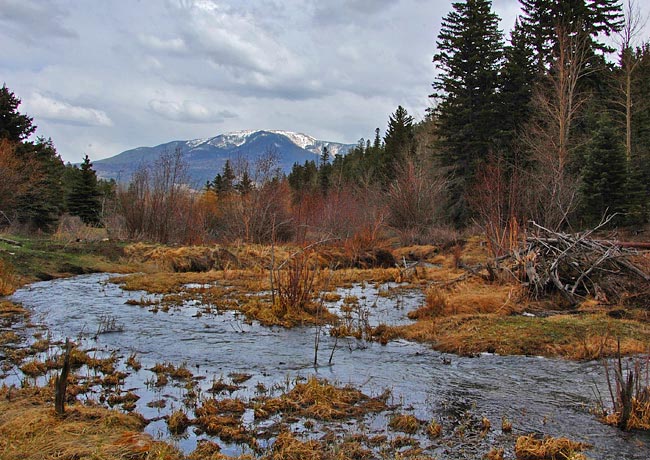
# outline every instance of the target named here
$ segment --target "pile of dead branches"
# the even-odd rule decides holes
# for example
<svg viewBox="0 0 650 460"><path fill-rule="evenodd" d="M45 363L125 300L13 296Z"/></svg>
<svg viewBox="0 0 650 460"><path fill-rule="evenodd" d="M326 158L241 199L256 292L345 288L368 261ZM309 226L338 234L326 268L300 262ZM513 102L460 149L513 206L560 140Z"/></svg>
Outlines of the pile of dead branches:
<svg viewBox="0 0 650 460"><path fill-rule="evenodd" d="M616 241L604 240L593 238L593 233L604 224L584 233L572 234L554 232L533 222L535 234L526 238L524 245L509 255L510 267L511 272L516 274L528 290L531 297L537 299L545 297L556 292L562 295L570 305L575 305L587 298L594 298L604 302L618 302L627 296L638 296L642 293L650 297L650 270L634 261L642 259L638 252Z"/></svg>

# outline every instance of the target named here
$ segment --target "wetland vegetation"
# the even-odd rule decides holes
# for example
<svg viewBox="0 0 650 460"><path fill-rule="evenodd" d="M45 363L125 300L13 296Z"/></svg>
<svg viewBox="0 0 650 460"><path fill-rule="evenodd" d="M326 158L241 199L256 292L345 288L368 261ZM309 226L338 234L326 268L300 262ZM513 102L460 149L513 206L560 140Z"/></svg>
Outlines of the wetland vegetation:
<svg viewBox="0 0 650 460"><path fill-rule="evenodd" d="M646 438L637 434L633 445L607 430L594 439L584 432L572 433L566 423L545 418L565 417L545 407L543 400L559 390L577 405L568 418L586 426L619 425L622 408L610 403L608 392L625 386L635 358L627 358L619 371L612 363L609 387L601 359L621 355L634 357L647 353L650 332L645 309L621 304L613 306L590 299L577 306L529 298L519 283L490 279L488 273L466 268L484 265L489 255L483 239L474 236L451 247L419 246L392 249L392 258L402 261L391 267L357 266L336 245L309 248L254 245L183 247L105 242L54 244L24 239L19 247L3 243L4 285L19 291L2 302L2 336L3 414L0 419L3 458L19 458L26 451L56 452L60 455L103 458L341 458L586 458L591 444L600 458L615 458L611 448L603 450L601 435L632 458L644 458ZM496 397L476 371L499 380L499 368L527 380L526 389L541 393L536 408L514 410L531 397L515 388ZM67 336L74 340L64 417L53 414L54 379L62 365L62 342ZM637 359L629 429L647 428L648 400L643 363ZM458 395L443 390L446 370L465 373ZM574 361L550 362L537 371L531 361L509 361L508 354ZM566 384L540 383L565 365ZM281 287L303 303L281 304ZM29 285L36 265L43 281ZM27 429L18 429L18 420L34 420ZM74 442L78 432L90 433L83 442ZM511 378L494 385L522 385ZM439 375L434 391L423 390ZM299 256L301 265L282 264ZM24 263L12 264L22 251ZM185 346L194 352L175 352ZM601 398L588 397L595 390Z"/></svg>

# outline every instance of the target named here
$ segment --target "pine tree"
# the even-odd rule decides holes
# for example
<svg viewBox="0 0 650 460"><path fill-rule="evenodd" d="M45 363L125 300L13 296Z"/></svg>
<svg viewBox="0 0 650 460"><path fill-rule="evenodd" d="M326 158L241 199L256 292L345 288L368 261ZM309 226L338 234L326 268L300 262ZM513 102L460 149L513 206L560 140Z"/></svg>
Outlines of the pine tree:
<svg viewBox="0 0 650 460"><path fill-rule="evenodd" d="M26 161L32 162L35 168L33 172L35 179L29 188L18 200L17 213L19 221L35 230L51 231L65 205L64 200L65 194L62 180L65 170L64 164L50 139L45 139L41 137L35 142L24 142L18 146L17 153Z"/></svg>
<svg viewBox="0 0 650 460"><path fill-rule="evenodd" d="M553 49L556 44L557 28L561 27L568 33L580 33L588 35L592 53L612 51L607 46L598 40L599 36L608 35L619 29L622 24L622 9L620 0L520 0L523 12L521 19L522 27L534 51L536 67L540 73L545 71L552 60Z"/></svg>
<svg viewBox="0 0 650 460"><path fill-rule="evenodd" d="M404 164L405 160L413 156L416 147L415 142L414 123L413 119L402 106L398 106L395 112L389 116L388 127L384 139L384 146L380 156L380 164L379 166L384 184L387 184L394 180L397 174L397 170L400 164Z"/></svg>
<svg viewBox="0 0 650 460"><path fill-rule="evenodd" d="M26 141L35 132L36 128L32 123L32 118L19 112L18 108L21 102L4 84L0 92L0 139L4 139L12 145L15 157L25 165L29 165L31 169L29 173L31 177L26 178L26 185L15 199L15 208L14 213L20 222L37 230L50 231L64 207L64 189L62 183L65 167L51 140L40 137L35 141Z"/></svg>
<svg viewBox="0 0 650 460"><path fill-rule="evenodd" d="M581 215L587 225L596 225L605 214L621 213L621 216L615 221L620 223L626 208L626 194L627 172L624 148L620 135L614 128L610 117L601 112L595 122L596 130L594 138L588 144L581 180Z"/></svg>
<svg viewBox="0 0 650 460"><path fill-rule="evenodd" d="M321 155L320 160L320 165L318 173L318 179L320 190L323 195L327 195L330 185L330 180L331 168L329 151L327 146L323 146Z"/></svg>
<svg viewBox="0 0 650 460"><path fill-rule="evenodd" d="M230 160L226 160L221 173L216 175L212 183L212 188L219 196L230 194L235 190L234 186L235 184L236 176L232 167L230 163Z"/></svg>
<svg viewBox="0 0 650 460"><path fill-rule="evenodd" d="M462 226L468 223L469 209L465 195L474 177L476 166L495 146L500 123L498 90L499 84L499 71L503 55L502 35L498 28L499 17L491 11L491 2L487 0L469 0L453 3L453 10L443 20L437 44L438 52L433 58L440 73L433 85L435 92L433 96L439 98L440 102L435 110L441 142L440 164L448 170L450 182L448 192L448 213L455 225Z"/></svg>
<svg viewBox="0 0 650 460"><path fill-rule="evenodd" d="M6 139L12 142L22 142L35 132L36 128L32 123L32 118L22 114L17 110L22 101L18 98L4 84L0 92L0 139Z"/></svg>
<svg viewBox="0 0 650 460"><path fill-rule="evenodd" d="M88 155L85 155L84 159L72 185L67 201L69 213L80 217L82 221L88 225L96 226L100 224L101 210L101 204L99 199L99 195L98 183L96 173L93 169Z"/></svg>
<svg viewBox="0 0 650 460"><path fill-rule="evenodd" d="M507 163L511 165L515 163L514 154L518 150L515 144L519 133L530 117L531 109L531 101L536 72L533 60L533 51L530 44L525 38L524 33L518 20L511 33L510 42L505 48L505 60L501 72L501 95L500 118L502 122L501 135L502 151L506 157Z"/></svg>
<svg viewBox="0 0 650 460"><path fill-rule="evenodd" d="M253 182L247 169L244 169L240 180L235 187L240 195L244 196L254 190L255 186L254 182Z"/></svg>
<svg viewBox="0 0 650 460"><path fill-rule="evenodd" d="M641 222L648 222L650 218L650 170L650 43L647 43L635 50L634 60L638 63L632 86L632 98L634 102L631 124L631 149L630 168L631 172L636 178L638 187L636 196Z"/></svg>

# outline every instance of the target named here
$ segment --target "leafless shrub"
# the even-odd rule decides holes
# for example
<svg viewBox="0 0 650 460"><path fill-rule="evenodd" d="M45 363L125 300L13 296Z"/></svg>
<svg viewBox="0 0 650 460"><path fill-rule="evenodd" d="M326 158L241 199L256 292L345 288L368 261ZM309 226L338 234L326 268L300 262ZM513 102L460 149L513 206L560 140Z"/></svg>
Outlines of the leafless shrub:
<svg viewBox="0 0 650 460"><path fill-rule="evenodd" d="M288 184L281 176L278 166L278 154L274 149L270 149L255 161L252 170L248 162L241 160L235 163L235 173L239 179L245 176L251 178L251 186L244 189L240 187L232 192L218 197L214 205L215 210L208 224L208 229L213 236L222 241L240 241L258 243L269 243L273 241L288 241L294 234L294 227L290 210L290 192Z"/></svg>
<svg viewBox="0 0 650 460"><path fill-rule="evenodd" d="M390 185L386 196L387 216L387 222L389 227L396 231L400 238L402 244L407 245L424 243L429 229L438 220L441 208L442 198L446 183L443 178L432 175L428 167L420 163L416 164L413 160L409 159L397 168L397 177Z"/></svg>
<svg viewBox="0 0 650 460"><path fill-rule="evenodd" d="M129 239L147 239L163 243L200 243L205 233L201 225L202 219L197 203L197 194L188 187L187 167L182 157L182 152L178 149L172 154L164 152L153 165L142 165L133 175L128 187L118 189L117 194L118 213L122 219L109 219L109 223L115 224L122 223ZM120 231L109 227L109 232Z"/></svg>
<svg viewBox="0 0 650 460"><path fill-rule="evenodd" d="M486 237L491 254L495 259L511 252L520 245L521 231L519 222L525 219L520 202L522 186L518 169L512 168L508 173L506 163L502 156L491 155L486 163L482 164L478 169L476 180L468 199L469 204L476 215L476 222Z"/></svg>
<svg viewBox="0 0 650 460"><path fill-rule="evenodd" d="M311 249L306 249L293 255L286 261L275 269L275 277L277 284L277 307L279 316L283 316L290 312L297 312L301 310L305 310L311 301L314 295L314 284L318 269L312 256L313 252Z"/></svg>

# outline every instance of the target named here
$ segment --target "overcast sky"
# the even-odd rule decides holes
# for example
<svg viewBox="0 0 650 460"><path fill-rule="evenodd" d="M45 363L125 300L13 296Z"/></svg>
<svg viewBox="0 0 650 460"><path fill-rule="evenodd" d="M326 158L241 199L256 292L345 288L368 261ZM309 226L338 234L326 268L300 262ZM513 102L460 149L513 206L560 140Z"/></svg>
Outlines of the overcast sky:
<svg viewBox="0 0 650 460"><path fill-rule="evenodd" d="M181 139L208 137L236 130L278 129L301 132L323 140L354 143L361 137L372 137L376 126L384 130L389 116L400 103L418 120L424 116L434 75L432 60L441 19L451 10L451 1L425 0L0 0L0 85L3 81L23 102L19 110L33 117L39 134L51 138L65 161L79 162L86 153L93 160L112 156L126 149ZM501 29L510 30L519 9L517 0L494 0L494 10L502 18Z"/></svg>

